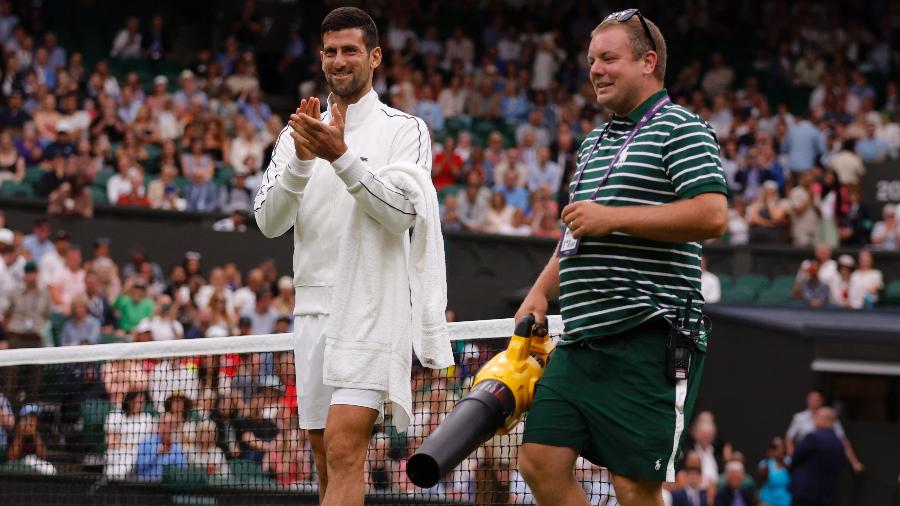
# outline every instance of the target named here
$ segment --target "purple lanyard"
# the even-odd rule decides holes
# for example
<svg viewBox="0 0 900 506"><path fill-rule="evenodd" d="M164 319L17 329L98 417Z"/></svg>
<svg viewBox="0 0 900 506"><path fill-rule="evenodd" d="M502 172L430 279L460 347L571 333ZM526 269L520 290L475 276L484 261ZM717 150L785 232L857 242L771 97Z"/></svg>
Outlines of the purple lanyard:
<svg viewBox="0 0 900 506"><path fill-rule="evenodd" d="M659 99L644 115L631 131L623 144L619 149L611 162L607 171L588 200L595 200L600 190L605 184L622 154L640 130L661 108L670 103L669 97L666 96ZM577 172L572 192L570 194L569 204L574 202L576 192L589 162L595 151L609 130L612 123L611 119L593 145L581 167Z"/></svg>

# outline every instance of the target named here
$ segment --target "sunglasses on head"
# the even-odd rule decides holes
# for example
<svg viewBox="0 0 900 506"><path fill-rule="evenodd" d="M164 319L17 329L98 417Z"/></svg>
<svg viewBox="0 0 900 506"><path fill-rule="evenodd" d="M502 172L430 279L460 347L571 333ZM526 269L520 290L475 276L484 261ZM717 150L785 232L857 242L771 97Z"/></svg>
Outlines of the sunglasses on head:
<svg viewBox="0 0 900 506"><path fill-rule="evenodd" d="M656 52L656 46L648 25L638 8L631 8L623 11L615 12L607 16L607 19L615 19L616 21L624 23L631 19L636 14L649 41L654 52Z"/></svg>

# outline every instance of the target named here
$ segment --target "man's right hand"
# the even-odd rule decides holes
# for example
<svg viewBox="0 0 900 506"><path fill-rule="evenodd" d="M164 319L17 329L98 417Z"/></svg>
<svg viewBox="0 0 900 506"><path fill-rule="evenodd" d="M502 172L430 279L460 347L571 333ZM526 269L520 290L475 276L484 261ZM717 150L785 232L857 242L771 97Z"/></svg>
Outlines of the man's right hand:
<svg viewBox="0 0 900 506"><path fill-rule="evenodd" d="M530 313L534 315L536 322L542 322L546 321L546 315L548 310L549 304L547 297L542 294L531 291L522 303L516 313L514 318L517 323L525 316Z"/></svg>
<svg viewBox="0 0 900 506"><path fill-rule="evenodd" d="M289 124L292 130L290 134L293 139L297 158L300 160L307 161L317 158L303 143L303 139L299 132L303 125L294 117L302 113L316 120L321 120L320 111L320 102L318 98L312 97L313 98L301 100L300 106L291 117Z"/></svg>

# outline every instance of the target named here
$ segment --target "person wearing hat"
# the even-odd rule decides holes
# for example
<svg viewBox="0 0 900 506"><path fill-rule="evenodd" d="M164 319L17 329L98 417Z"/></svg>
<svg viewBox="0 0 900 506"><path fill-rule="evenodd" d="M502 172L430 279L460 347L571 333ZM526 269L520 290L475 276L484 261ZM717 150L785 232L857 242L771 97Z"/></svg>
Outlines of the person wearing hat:
<svg viewBox="0 0 900 506"><path fill-rule="evenodd" d="M871 233L871 243L874 249L892 251L897 251L900 247L900 222L896 217L897 208L896 204L886 204L882 210L882 220L875 223Z"/></svg>
<svg viewBox="0 0 900 506"><path fill-rule="evenodd" d="M10 348L33 348L42 347L44 343L41 336L50 315L51 301L47 290L39 284L39 268L35 262L29 260L24 267L24 283L12 292L4 317L5 331ZM35 400L40 376L40 366L20 366L14 370L2 371L6 376L2 391L12 398L16 397L20 391L25 391L27 399Z"/></svg>
<svg viewBox="0 0 900 506"><path fill-rule="evenodd" d="M173 102L178 109L187 110L194 103L198 101L205 109L208 103L208 97L198 84L194 74L190 69L185 69L179 75L179 83L180 89L173 95Z"/></svg>
<svg viewBox="0 0 900 506"><path fill-rule="evenodd" d="M154 312L154 303L152 299L147 296L147 285L145 280L139 277L131 278L130 284L116 299L113 303L112 307L117 319L117 329L126 332L130 332L144 319L152 316Z"/></svg>
<svg viewBox="0 0 900 506"><path fill-rule="evenodd" d="M247 218L247 211L244 209L236 208L231 211L229 216L216 221L213 225L213 230L219 232L246 232L247 228L246 224Z"/></svg>
<svg viewBox="0 0 900 506"><path fill-rule="evenodd" d="M366 12L352 6L332 10L322 22L322 70L331 90L324 114L318 98L304 99L279 136L254 205L257 224L266 238L275 238L294 228L295 350L300 427L309 431L320 482L320 498L324 504L362 505L364 497L364 462L373 425L383 416L385 400L391 400L394 426L404 432L412 412L409 376L413 335L428 343L415 349L422 363L432 368L447 368L453 361L444 319L446 274L423 266L443 264L443 248L428 249L435 254L425 261L422 249L411 247L428 240L433 247L440 237L436 197L430 177L432 157L430 133L422 120L385 105L372 87L374 70L383 62L376 24ZM360 228L364 234L378 234L380 246L366 245L365 258L381 268L367 270L358 277L397 296L372 297L362 304L350 304L350 298L334 294L353 286L341 276L361 269L347 253L360 245L348 239L347 249L337 247L347 237L353 238ZM420 203L433 202L435 212L428 215L415 199ZM416 240L410 242L409 228L416 224ZM403 189L392 181L394 177L408 182ZM427 320L428 332L416 327ZM383 345L364 344L378 338ZM423 286L422 277L428 277L430 286Z"/></svg>
<svg viewBox="0 0 900 506"><path fill-rule="evenodd" d="M31 467L36 471L45 475L55 475L57 471L53 465L47 461L47 450L38 427L40 411L38 404L30 403L22 406L19 413L19 417L14 430L14 435L10 443L8 453L8 460L12 462L19 461Z"/></svg>

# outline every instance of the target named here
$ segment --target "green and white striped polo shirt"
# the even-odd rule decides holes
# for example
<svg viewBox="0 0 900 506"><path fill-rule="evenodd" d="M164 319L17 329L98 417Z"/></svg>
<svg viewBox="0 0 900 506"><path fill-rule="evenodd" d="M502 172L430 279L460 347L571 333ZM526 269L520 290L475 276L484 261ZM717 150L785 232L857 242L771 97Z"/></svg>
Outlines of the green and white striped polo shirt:
<svg viewBox="0 0 900 506"><path fill-rule="evenodd" d="M674 314L674 309L683 307L688 294L693 294L696 319L702 306L700 261L701 245L697 242L671 243L648 240L621 233L614 233L603 237L583 237L577 255L560 258L560 301L565 330L563 341L573 341L623 332L657 316ZM709 125L695 114L678 105L668 103L639 131L623 153L595 201L608 206L639 206L664 204L709 192L727 193L717 142ZM573 201L589 199L633 127L650 107L667 94L663 88L627 116L613 115L608 133L589 159ZM585 139L578 151L579 168L603 129L598 127Z"/></svg>

